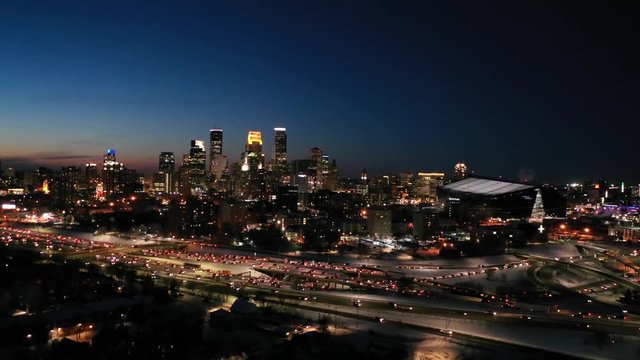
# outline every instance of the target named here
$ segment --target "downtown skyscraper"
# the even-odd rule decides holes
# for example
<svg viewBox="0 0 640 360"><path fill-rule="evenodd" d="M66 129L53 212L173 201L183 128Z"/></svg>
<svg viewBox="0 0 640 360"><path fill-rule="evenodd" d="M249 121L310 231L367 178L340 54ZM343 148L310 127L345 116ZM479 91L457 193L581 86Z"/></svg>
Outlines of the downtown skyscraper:
<svg viewBox="0 0 640 360"><path fill-rule="evenodd" d="M174 192L175 156L173 152L161 152L159 156L159 166L158 168L159 172L154 175L154 189L161 192L170 193Z"/></svg>
<svg viewBox="0 0 640 360"><path fill-rule="evenodd" d="M213 165L213 160L215 155L219 155L223 154L223 130L219 128L210 129L210 143L209 156L210 164Z"/></svg>
<svg viewBox="0 0 640 360"><path fill-rule="evenodd" d="M273 169L278 177L282 177L288 174L287 151L287 139L286 128L278 127L273 129L275 133L274 138L273 165Z"/></svg>
<svg viewBox="0 0 640 360"><path fill-rule="evenodd" d="M213 187L218 190L222 190L226 189L226 184L224 180L228 172L228 160L227 156L223 155L223 129L217 128L210 129L209 169L209 174L210 172Z"/></svg>
<svg viewBox="0 0 640 360"><path fill-rule="evenodd" d="M205 177L206 161L205 142L201 140L191 140L191 145L189 154L187 158L187 166L189 177L190 187L192 192L197 191L204 190L205 186Z"/></svg>
<svg viewBox="0 0 640 360"><path fill-rule="evenodd" d="M123 177L125 169L124 164L120 163L116 161L116 149L108 149L103 156L102 183L102 188L100 192L101 193L99 197L106 198L122 190L123 186Z"/></svg>

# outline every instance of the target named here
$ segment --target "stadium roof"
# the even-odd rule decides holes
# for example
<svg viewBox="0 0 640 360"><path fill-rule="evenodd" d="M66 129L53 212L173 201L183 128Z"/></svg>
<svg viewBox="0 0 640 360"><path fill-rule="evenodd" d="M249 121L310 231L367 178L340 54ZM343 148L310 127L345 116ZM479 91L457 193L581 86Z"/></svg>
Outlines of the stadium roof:
<svg viewBox="0 0 640 360"><path fill-rule="evenodd" d="M481 195L500 195L534 188L534 186L518 183L470 177L444 186L442 188L447 191L476 194Z"/></svg>

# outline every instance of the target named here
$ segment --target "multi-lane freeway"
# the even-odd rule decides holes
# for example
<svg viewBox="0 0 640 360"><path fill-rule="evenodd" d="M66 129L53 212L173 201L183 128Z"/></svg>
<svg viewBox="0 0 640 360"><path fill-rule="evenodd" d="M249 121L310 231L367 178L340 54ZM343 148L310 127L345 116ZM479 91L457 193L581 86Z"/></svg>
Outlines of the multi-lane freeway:
<svg viewBox="0 0 640 360"><path fill-rule="evenodd" d="M453 286L445 284L442 280L460 278L470 279L486 276L487 271L498 271L529 266L531 261L555 262L570 266L585 267L584 265L534 255L504 263L456 268L454 263L436 265L426 262L386 261L358 261L342 262L309 260L309 256L281 255L214 246L202 243L186 243L172 240L125 240L115 237L103 238L85 234L80 236L67 232L63 235L55 229L32 229L0 227L0 239L4 243L34 248L46 256L60 254L105 266L111 264L122 263L160 281L174 281L186 288L255 294L260 293L264 299L325 313L339 312L343 316L350 314L369 321L377 321L381 319L445 336L474 341L486 341L506 345L548 350L566 355L595 356L584 349L551 346L552 333L565 334L567 341L586 338L595 330L636 338L640 333L640 322L628 314L618 313L577 315L569 309L558 311L547 305L514 303L490 293L471 292L464 294ZM599 275L616 276L609 273ZM619 345L622 354L625 350Z"/></svg>

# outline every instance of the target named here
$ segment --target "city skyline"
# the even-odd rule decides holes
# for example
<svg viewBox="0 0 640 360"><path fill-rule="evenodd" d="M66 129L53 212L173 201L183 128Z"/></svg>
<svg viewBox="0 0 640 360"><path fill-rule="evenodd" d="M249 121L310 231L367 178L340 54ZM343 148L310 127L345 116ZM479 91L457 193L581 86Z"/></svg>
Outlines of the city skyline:
<svg viewBox="0 0 640 360"><path fill-rule="evenodd" d="M573 0L485 1L388 0L262 1L171 0L145 1L28 0L0 3L0 265L0 343L3 359L540 359L640 359L640 173L636 168L640 88L639 3Z"/></svg>
<svg viewBox="0 0 640 360"><path fill-rule="evenodd" d="M450 171L453 164L462 161L478 174L546 182L567 182L604 178L637 183L640 179L633 168L635 133L640 130L635 109L638 51L633 45L637 32L629 11L620 6L608 4L531 4L521 7L499 6L495 3L467 4L464 9L448 4L409 2L398 5L380 3L369 7L341 3L264 5L250 13L237 4L198 2L187 4L159 4L152 12L140 4L104 6L70 1L61 3L11 3L0 16L1 30L0 45L5 50L0 65L6 72L0 90L4 95L0 103L0 157L5 165L20 168L42 165L56 168L98 161L105 148L116 148L130 166L144 172L153 172L160 151L187 154L189 139L209 140L207 130L218 127L225 129L225 150L230 162L240 160L246 131L253 129L267 133L265 153L272 152L271 128L287 127L289 159L305 158L307 148L321 147L338 162L343 176L356 177L363 167L372 174L427 171Z"/></svg>

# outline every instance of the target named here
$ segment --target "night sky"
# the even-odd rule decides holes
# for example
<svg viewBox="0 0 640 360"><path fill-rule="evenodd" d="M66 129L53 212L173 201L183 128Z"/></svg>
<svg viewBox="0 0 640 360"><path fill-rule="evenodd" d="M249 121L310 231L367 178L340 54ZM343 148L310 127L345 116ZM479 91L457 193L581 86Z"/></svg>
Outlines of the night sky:
<svg viewBox="0 0 640 360"><path fill-rule="evenodd" d="M178 159L187 152L191 138L207 140L210 127L224 128L224 152L234 161L240 158L248 130L262 130L268 158L272 149L273 127L288 127L290 159L303 158L308 147L320 146L337 161L343 176L354 176L365 166L370 174L406 171L450 171L459 160L480 175L560 182L604 178L616 181L639 182L638 143L640 131L640 13L635 1L567 2L407 1L299 1L283 2L223 1L82 1L1 1L0 6L0 157L4 168L10 165L25 168L35 164L53 167L99 162L106 147L118 149L118 160L142 171L155 171L159 151L174 151Z"/></svg>

